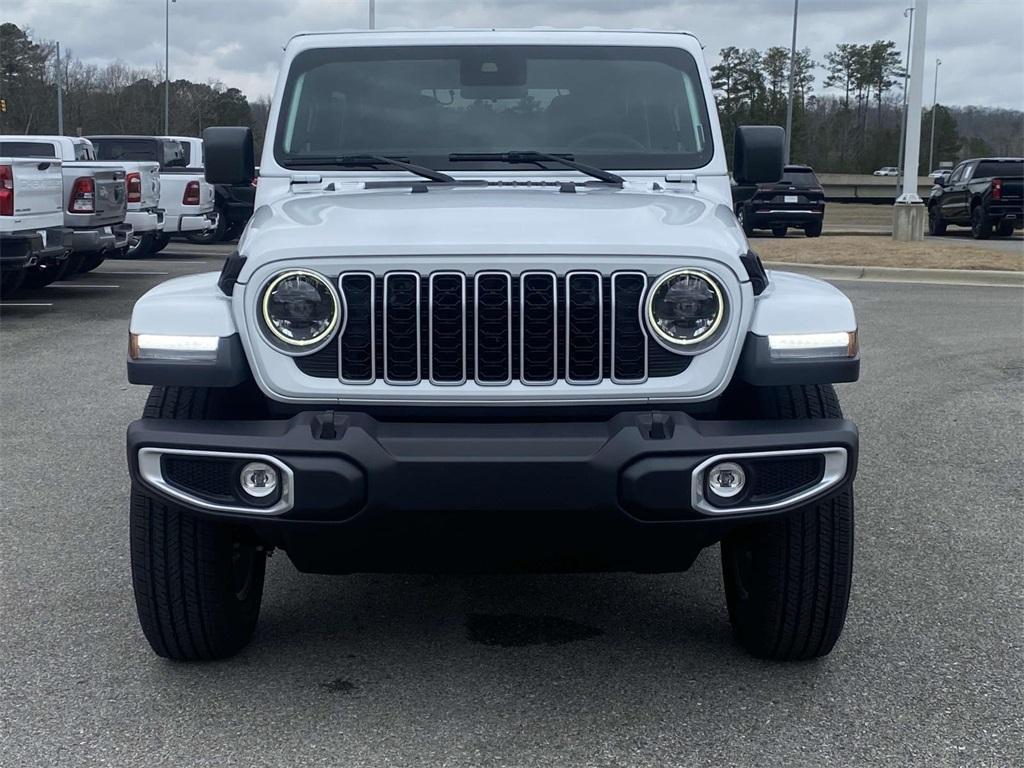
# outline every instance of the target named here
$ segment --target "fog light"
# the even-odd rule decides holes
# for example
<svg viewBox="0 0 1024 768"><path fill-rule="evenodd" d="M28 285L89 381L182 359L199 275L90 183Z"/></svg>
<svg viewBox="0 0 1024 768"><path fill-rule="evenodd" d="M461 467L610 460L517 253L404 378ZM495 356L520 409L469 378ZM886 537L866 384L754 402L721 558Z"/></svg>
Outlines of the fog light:
<svg viewBox="0 0 1024 768"><path fill-rule="evenodd" d="M240 475L240 483L243 490L247 495L261 499L268 497L276 491L278 484L278 470L271 465L263 462L251 462L244 466Z"/></svg>
<svg viewBox="0 0 1024 768"><path fill-rule="evenodd" d="M713 494L719 497L727 499L733 498L742 492L745 486L746 480L745 472L739 464L732 462L723 462L713 466L708 473L708 487Z"/></svg>

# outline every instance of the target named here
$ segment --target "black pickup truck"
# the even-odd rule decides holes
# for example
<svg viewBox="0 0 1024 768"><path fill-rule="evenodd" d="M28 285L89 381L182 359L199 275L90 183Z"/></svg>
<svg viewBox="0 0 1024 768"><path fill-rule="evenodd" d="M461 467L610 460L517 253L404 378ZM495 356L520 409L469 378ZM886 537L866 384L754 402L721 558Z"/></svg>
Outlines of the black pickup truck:
<svg viewBox="0 0 1024 768"><path fill-rule="evenodd" d="M978 158L966 160L959 164L947 179L937 178L928 200L929 235L942 236L949 225L970 227L973 239L988 239L994 231L997 236L1007 237L1024 225L1024 158L1001 157L997 158Z"/></svg>
<svg viewBox="0 0 1024 768"><path fill-rule="evenodd" d="M821 235L825 205L824 191L812 168L804 165L786 165L780 182L755 186L733 186L733 197L735 212L746 234L751 237L757 229L769 229L775 237L785 237L789 227L803 229L808 238Z"/></svg>
<svg viewBox="0 0 1024 768"><path fill-rule="evenodd" d="M256 176L250 182L242 184L215 184L215 208L219 215L217 226L203 232L191 233L185 236L191 242L205 244L230 240L238 237L253 214L257 180Z"/></svg>

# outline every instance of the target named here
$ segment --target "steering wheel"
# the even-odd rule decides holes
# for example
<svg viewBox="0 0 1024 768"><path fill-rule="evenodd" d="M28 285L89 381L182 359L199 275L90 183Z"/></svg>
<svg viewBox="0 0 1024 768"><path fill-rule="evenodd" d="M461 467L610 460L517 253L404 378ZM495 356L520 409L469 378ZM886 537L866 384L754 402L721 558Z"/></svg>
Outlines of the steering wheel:
<svg viewBox="0 0 1024 768"><path fill-rule="evenodd" d="M645 145L635 138L627 134L613 131L596 131L582 136L570 142L570 146L576 148L595 148L593 141L603 142L606 147L609 139L612 146L618 145L645 151L648 149Z"/></svg>

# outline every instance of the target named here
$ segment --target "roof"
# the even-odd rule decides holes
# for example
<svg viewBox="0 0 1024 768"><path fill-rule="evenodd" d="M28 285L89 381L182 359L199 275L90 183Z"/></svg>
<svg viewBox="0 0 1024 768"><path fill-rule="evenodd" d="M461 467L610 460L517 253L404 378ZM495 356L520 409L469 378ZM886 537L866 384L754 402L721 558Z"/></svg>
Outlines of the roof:
<svg viewBox="0 0 1024 768"><path fill-rule="evenodd" d="M501 41L490 41L494 44L511 44L506 41L509 36L528 38L540 35L592 35L633 37L676 36L690 37L703 49L703 45L694 33L683 30L672 30L645 28L621 29L612 29L597 27L563 28L549 27L515 28L468 28L450 27L427 29L399 28L347 29L297 32L287 40L286 46L296 39L323 36L333 36L350 35L372 40L385 40L390 37L410 38L423 36L425 45L433 37L452 35L462 36L501 37Z"/></svg>

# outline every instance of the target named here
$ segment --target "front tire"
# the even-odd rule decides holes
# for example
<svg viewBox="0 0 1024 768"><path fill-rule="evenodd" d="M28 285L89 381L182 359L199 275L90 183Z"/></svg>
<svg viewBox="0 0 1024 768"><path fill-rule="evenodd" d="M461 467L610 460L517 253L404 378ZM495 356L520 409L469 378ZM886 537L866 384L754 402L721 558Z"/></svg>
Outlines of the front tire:
<svg viewBox="0 0 1024 768"><path fill-rule="evenodd" d="M854 531L854 510L852 489L847 487L823 501L813 503L769 522L748 525L732 531L721 544L723 575L730 621L738 643L755 657L777 660L806 660L826 655L832 650L844 627L852 578ZM833 387L828 385L759 388L756 393L760 418L838 418L843 415Z"/></svg>
<svg viewBox="0 0 1024 768"><path fill-rule="evenodd" d="M245 529L220 522L212 522L133 483L130 512L132 580L139 619L144 635L155 653L169 659L183 661L223 659L234 655L250 641L257 624L265 579L266 553ZM184 387L154 387L144 409L144 418L202 419L229 416L231 391Z"/></svg>
<svg viewBox="0 0 1024 768"><path fill-rule="evenodd" d="M946 233L947 223L942 215L939 203L936 203L928 208L928 228L930 236L942 236Z"/></svg>

